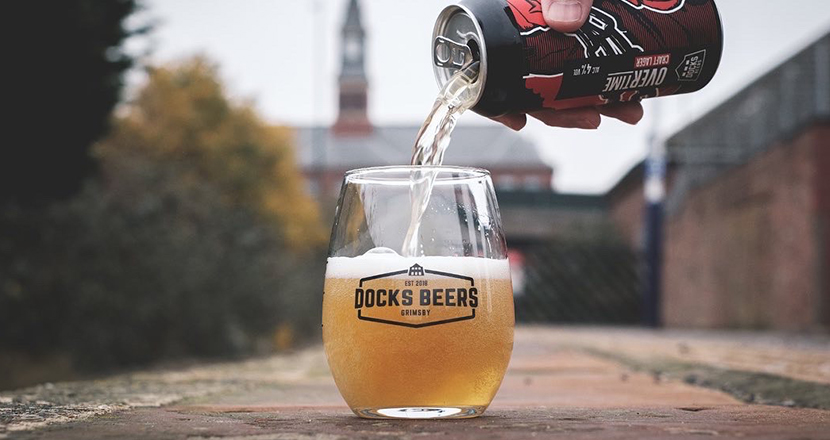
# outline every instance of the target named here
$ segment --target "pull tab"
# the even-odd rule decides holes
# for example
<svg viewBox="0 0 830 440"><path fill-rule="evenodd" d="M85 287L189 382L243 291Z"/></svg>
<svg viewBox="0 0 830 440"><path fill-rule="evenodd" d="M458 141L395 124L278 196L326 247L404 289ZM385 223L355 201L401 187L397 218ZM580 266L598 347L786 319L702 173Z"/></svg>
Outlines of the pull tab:
<svg viewBox="0 0 830 440"><path fill-rule="evenodd" d="M460 44L450 39L443 36L437 36L434 42L434 64L439 67L460 69L473 60L473 54L470 48L466 45Z"/></svg>

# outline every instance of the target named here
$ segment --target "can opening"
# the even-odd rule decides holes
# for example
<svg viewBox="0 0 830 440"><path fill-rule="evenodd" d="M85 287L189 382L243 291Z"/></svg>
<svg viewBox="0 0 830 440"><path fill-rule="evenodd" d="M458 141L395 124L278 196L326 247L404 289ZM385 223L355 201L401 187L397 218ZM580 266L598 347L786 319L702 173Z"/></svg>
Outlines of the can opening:
<svg viewBox="0 0 830 440"><path fill-rule="evenodd" d="M474 38L473 40L472 38L468 40L467 45L470 50L472 57L473 61L481 61L481 57L480 48L478 43Z"/></svg>
<svg viewBox="0 0 830 440"><path fill-rule="evenodd" d="M449 5L441 13L436 21L433 33L433 69L438 86L443 89L447 82L461 69L469 72L468 78L473 79L469 92L475 96L475 103L481 98L487 78L487 47L478 21L469 9L462 5Z"/></svg>

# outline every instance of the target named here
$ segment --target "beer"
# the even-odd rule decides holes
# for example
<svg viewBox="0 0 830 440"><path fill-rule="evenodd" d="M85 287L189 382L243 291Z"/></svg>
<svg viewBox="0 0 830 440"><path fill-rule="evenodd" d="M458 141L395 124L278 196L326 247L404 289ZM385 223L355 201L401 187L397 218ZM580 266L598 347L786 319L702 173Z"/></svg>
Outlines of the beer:
<svg viewBox="0 0 830 440"><path fill-rule="evenodd" d="M480 82L473 110L486 116L500 116L508 113L586 107L697 91L709 83L716 73L722 55L723 33L720 18L713 0L595 0L588 22L579 30L571 34L559 33L549 28L544 19L540 0L462 0L456 5L447 6L437 19L433 36L433 66L438 85L445 85L455 72L475 61L480 62Z"/></svg>
<svg viewBox="0 0 830 440"><path fill-rule="evenodd" d="M459 117L473 104L478 85L478 63L473 62L457 72L443 87L435 101L432 109L418 133L413 149L411 165L422 166L442 166L444 154L450 142L452 133ZM418 240L421 219L429 202L435 176L433 172L420 170L413 171L411 178L411 196L413 209L409 227L402 250L402 256L417 256L420 245Z"/></svg>
<svg viewBox="0 0 830 440"><path fill-rule="evenodd" d="M344 399L357 415L368 418L461 418L481 416L493 398L504 376L512 350L514 317L512 290L506 244L490 175L484 170L456 167L402 166L372 168L350 171L345 176L332 230L323 299L323 340L331 372ZM418 219L417 244L410 255L399 255L395 250L411 239L411 219ZM418 203L422 194L430 194L426 202ZM425 188L428 181L429 191L412 190Z"/></svg>
<svg viewBox="0 0 830 440"><path fill-rule="evenodd" d="M467 257L434 257L404 258L391 251L377 250L355 258L337 257L328 259L323 306L323 338L330 367L341 394L356 414L365 417L427 418L432 417L471 417L481 414L493 398L502 380L512 351L514 318L512 288L507 260Z"/></svg>

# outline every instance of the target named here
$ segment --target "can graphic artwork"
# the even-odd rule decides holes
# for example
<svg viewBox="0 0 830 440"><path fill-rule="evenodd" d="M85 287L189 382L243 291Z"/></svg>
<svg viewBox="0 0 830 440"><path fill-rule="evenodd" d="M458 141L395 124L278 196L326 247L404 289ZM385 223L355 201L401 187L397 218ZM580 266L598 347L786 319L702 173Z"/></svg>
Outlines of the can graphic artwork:
<svg viewBox="0 0 830 440"><path fill-rule="evenodd" d="M721 21L713 0L595 0L587 23L575 33L560 33L551 29L544 21L540 0L463 0L442 10L436 22L433 38L433 67L439 86L443 86L458 69L477 59L481 63L474 111L487 116L498 116L509 113L549 109L558 110L640 100L647 98L694 92L704 87L715 75L722 54L723 36Z"/></svg>

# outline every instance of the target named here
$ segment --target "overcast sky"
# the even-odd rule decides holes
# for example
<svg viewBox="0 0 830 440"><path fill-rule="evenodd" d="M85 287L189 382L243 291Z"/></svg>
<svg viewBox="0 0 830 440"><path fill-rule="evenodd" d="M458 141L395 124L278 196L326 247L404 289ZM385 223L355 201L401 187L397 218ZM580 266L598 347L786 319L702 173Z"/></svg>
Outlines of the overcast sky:
<svg viewBox="0 0 830 440"><path fill-rule="evenodd" d="M253 99L268 121L290 125L329 123L336 117L336 77L339 70L339 33L347 0L146 0L147 14L159 23L150 41L153 62L163 62L202 52L220 64L222 75L234 97ZM660 99L646 104L647 116L638 128L608 121L597 131L587 132L549 128L533 122L522 133L536 141L544 158L555 167L554 187L562 192L603 192L644 155L650 131L655 126L662 137L668 136L804 46L830 30L830 0L773 1L769 0L717 0L724 22L726 36L724 57L717 77L704 91L695 94ZM419 124L425 118L437 91L430 64L430 38L435 19L448 0L361 0L364 23L368 33L368 70L370 81L370 116L375 124ZM464 124L492 123L470 112L461 119ZM408 150L412 145L400 145Z"/></svg>

